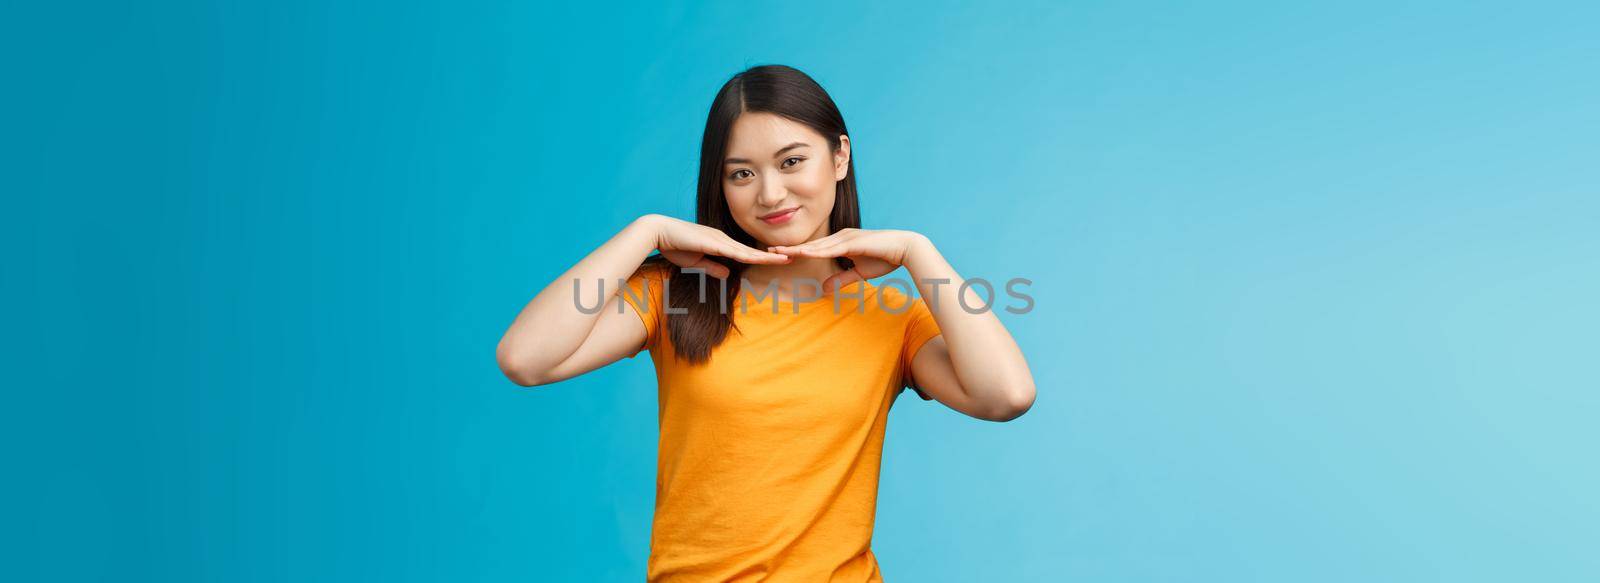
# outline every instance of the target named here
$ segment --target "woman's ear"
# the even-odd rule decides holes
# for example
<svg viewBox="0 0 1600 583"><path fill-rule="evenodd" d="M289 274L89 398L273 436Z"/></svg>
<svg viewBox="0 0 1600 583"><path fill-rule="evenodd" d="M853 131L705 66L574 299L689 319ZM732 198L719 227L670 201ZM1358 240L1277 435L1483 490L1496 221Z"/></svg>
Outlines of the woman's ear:
<svg viewBox="0 0 1600 583"><path fill-rule="evenodd" d="M834 153L835 171L835 181L842 180L847 176L848 172L851 153L850 152L850 141L847 135L840 134L839 139L839 146Z"/></svg>

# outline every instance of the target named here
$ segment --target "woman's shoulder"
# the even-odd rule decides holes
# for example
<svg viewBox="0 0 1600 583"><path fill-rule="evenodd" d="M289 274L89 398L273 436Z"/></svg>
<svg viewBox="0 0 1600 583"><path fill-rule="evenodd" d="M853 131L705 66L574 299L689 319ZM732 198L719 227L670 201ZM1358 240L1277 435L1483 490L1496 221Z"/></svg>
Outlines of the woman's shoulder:
<svg viewBox="0 0 1600 583"><path fill-rule="evenodd" d="M890 316L902 318L908 316L916 305L922 300L914 296L909 292L911 284L904 280L887 279L875 284L869 281L860 282L862 286L858 294L867 309Z"/></svg>
<svg viewBox="0 0 1600 583"><path fill-rule="evenodd" d="M882 302L888 308L901 308L921 300L911 294L912 284L904 279L889 278L878 284L867 283L868 288L864 295L870 300Z"/></svg>

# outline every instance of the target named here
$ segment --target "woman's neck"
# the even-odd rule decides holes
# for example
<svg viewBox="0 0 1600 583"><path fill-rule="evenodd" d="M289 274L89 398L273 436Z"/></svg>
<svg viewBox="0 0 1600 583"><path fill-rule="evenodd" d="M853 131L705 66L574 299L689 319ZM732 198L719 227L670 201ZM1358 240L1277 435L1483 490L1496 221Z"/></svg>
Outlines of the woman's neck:
<svg viewBox="0 0 1600 583"><path fill-rule="evenodd" d="M837 265L836 258L796 257L786 264L758 264L746 266L740 277L756 289L748 290L755 294L758 289L764 294L766 289L774 283L780 300L793 301L797 294L805 294L812 297L827 293L820 289L822 282L833 275L844 270Z"/></svg>

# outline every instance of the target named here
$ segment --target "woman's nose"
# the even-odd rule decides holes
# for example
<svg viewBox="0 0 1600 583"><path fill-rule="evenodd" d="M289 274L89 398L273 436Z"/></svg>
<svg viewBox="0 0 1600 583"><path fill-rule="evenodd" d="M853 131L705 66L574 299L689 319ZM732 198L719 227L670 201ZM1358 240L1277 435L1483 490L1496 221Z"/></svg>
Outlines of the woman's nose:
<svg viewBox="0 0 1600 583"><path fill-rule="evenodd" d="M758 201L763 206L769 208L773 208L785 198L785 188L780 180L773 179L763 180L763 186L759 194Z"/></svg>

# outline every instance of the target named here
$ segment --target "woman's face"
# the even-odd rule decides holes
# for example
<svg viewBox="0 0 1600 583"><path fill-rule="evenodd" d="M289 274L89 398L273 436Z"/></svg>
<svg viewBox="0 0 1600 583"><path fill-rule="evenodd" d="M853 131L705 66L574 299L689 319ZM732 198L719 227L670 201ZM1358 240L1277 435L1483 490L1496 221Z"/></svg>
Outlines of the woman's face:
<svg viewBox="0 0 1600 583"><path fill-rule="evenodd" d="M748 112L739 116L732 127L722 174L722 185L729 208L737 224L765 246L795 245L828 235L828 222L835 200L837 182L846 178L849 159L849 139L841 135L839 152L832 152L827 139L807 126L771 113Z"/></svg>

